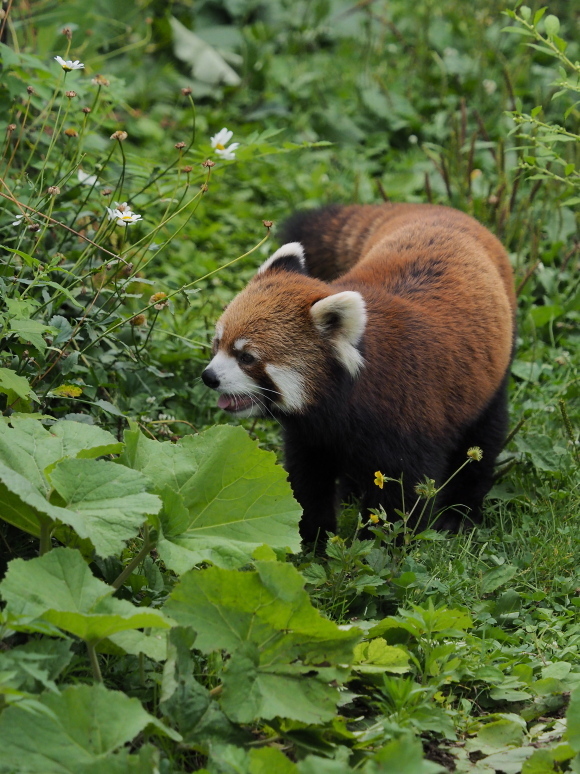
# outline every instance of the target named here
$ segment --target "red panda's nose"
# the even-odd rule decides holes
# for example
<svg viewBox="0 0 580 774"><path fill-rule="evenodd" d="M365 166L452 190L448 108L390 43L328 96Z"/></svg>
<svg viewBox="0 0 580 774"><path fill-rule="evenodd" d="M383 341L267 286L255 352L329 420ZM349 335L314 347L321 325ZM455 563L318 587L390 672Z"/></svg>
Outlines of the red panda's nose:
<svg viewBox="0 0 580 774"><path fill-rule="evenodd" d="M212 389L216 389L220 386L220 381L213 370L208 367L202 373L201 378L205 385Z"/></svg>

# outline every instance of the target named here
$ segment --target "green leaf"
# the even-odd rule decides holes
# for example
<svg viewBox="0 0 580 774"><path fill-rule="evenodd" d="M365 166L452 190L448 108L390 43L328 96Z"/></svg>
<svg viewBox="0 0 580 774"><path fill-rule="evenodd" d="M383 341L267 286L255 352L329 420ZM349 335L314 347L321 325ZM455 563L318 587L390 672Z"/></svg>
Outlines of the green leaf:
<svg viewBox="0 0 580 774"><path fill-rule="evenodd" d="M379 637L355 646L353 671L365 674L381 673L385 672L401 674L409 671L409 656L402 648L388 645L384 639Z"/></svg>
<svg viewBox="0 0 580 774"><path fill-rule="evenodd" d="M26 561L18 558L9 563L6 575L0 586L0 593L6 602L8 613L32 620L39 618L77 636L86 641L97 641L120 631L148 627L169 628L170 624L161 612L148 608L137 608L128 601L113 598L114 588L95 578L79 552L69 548L56 548L41 557Z"/></svg>
<svg viewBox="0 0 580 774"><path fill-rule="evenodd" d="M150 478L163 501L158 551L165 564L180 575L202 561L210 561L222 567L240 567L250 561L255 550L265 544L275 549L300 550L298 523L301 511L293 496L283 468L277 464L273 453L260 450L241 427L217 426L195 436L188 436L175 444L147 440L138 430L125 433L126 449L119 462L141 471Z"/></svg>
<svg viewBox="0 0 580 774"><path fill-rule="evenodd" d="M557 16L550 14L545 17L544 22L544 26L546 33L549 37L554 37L558 35L560 28L560 22Z"/></svg>
<svg viewBox="0 0 580 774"><path fill-rule="evenodd" d="M7 405L17 410L24 411L30 411L30 398L38 402L40 400L33 391L28 381L25 377L17 375L14 371L2 367L0 370L0 393L7 395Z"/></svg>
<svg viewBox="0 0 580 774"><path fill-rule="evenodd" d="M175 56L190 65L192 76L198 80L209 84L216 85L223 83L230 86L237 86L241 81L239 76L216 50L197 35L188 29L174 17L170 15L169 19L173 36L173 47Z"/></svg>
<svg viewBox="0 0 580 774"><path fill-rule="evenodd" d="M568 710L566 715L567 723L567 731L565 737L568 742L575 752L580 753L580 688L576 688L571 695Z"/></svg>
<svg viewBox="0 0 580 774"><path fill-rule="evenodd" d="M363 774L382 774L382 772L392 772L398 774L443 774L447 770L433 762L424 760L421 741L410 734L405 734L399 738L386 744L362 770Z"/></svg>
<svg viewBox="0 0 580 774"><path fill-rule="evenodd" d="M513 747L521 747L525 728L522 723L514 720L502 718L502 719L483 725L478 732L476 738L467 740L467 748L469 752L478 751L488 755Z"/></svg>
<svg viewBox="0 0 580 774"><path fill-rule="evenodd" d="M122 769L117 765L107 769L108 762L115 763L114 753L147 728L165 734L179 742L180 736L166 727L144 710L139 701L117 691L111 691L98 684L93 686L81 685L68 687L59 694L47 693L40 696L38 701L44 711L35 714L16 706L8 707L0 717L0 748L2 752L2 765L20 773L57 774L78 774L78 772L147 771L152 770L132 766Z"/></svg>
<svg viewBox="0 0 580 774"><path fill-rule="evenodd" d="M234 722L243 723L259 718L287 717L307 722L323 722L333 717L338 697L337 690L329 685L330 680L345 679L345 670L327 667L333 664L350 664L353 659L353 647L360 638L359 629L342 630L315 610L303 588L304 578L290 565L268 562L256 562L255 572L239 572L215 567L186 573L174 589L165 607L168 614L184 626L191 626L197 632L196 647L205 653L223 648L232 654L225 673L221 707Z"/></svg>
<svg viewBox="0 0 580 774"><path fill-rule="evenodd" d="M55 332L50 325L31 319L11 319L9 322L10 331L17 334L18 338L25 344L29 344L36 348L39 352L43 352L47 345L43 337L47 333Z"/></svg>
<svg viewBox="0 0 580 774"><path fill-rule="evenodd" d="M518 568L512 565L504 564L503 565L493 568L485 573L482 579L480 588L481 594L485 594L490 593L511 580L518 573Z"/></svg>

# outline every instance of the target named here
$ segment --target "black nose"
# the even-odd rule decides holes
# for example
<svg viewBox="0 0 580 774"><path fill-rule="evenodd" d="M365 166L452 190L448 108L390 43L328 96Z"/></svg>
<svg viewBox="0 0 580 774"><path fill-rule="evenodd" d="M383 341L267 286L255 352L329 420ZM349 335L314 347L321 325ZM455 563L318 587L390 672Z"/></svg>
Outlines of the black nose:
<svg viewBox="0 0 580 774"><path fill-rule="evenodd" d="M220 381L213 370L206 368L202 373L201 377L204 384L210 388L215 389L219 388Z"/></svg>

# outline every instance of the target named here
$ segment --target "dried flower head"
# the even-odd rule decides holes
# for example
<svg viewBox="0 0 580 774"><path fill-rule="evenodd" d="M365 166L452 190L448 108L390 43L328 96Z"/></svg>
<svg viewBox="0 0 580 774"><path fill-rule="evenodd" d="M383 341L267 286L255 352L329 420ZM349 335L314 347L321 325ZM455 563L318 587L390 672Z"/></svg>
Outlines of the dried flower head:
<svg viewBox="0 0 580 774"><path fill-rule="evenodd" d="M186 147L186 143L182 141L176 143L174 147L178 150L182 151L181 150Z"/></svg>
<svg viewBox="0 0 580 774"><path fill-rule="evenodd" d="M181 89L181 91L182 95L187 96L191 95L192 91L191 87L185 87Z"/></svg>
<svg viewBox="0 0 580 774"><path fill-rule="evenodd" d="M143 314L138 314L133 317L129 321L131 325L136 327L145 325L146 321L146 316Z"/></svg>
<svg viewBox="0 0 580 774"><path fill-rule="evenodd" d="M70 40L72 39L72 30L70 27L66 26L60 32Z"/></svg>
<svg viewBox="0 0 580 774"><path fill-rule="evenodd" d="M101 193L102 193L103 196L108 196L112 194L113 193L113 189L106 187L108 188L104 188Z"/></svg>
<svg viewBox="0 0 580 774"><path fill-rule="evenodd" d="M430 499L434 497L437 493L437 489L435 485L435 480L425 477L424 482L419 483L415 486L414 490L417 495L422 498L426 499Z"/></svg>
<svg viewBox="0 0 580 774"><path fill-rule="evenodd" d="M233 132L224 127L215 135L210 139L211 145L215 150L217 155L224 160L231 160L235 159L235 152L239 146L239 143L233 143L227 147L226 147L233 135Z"/></svg>
<svg viewBox="0 0 580 774"><path fill-rule="evenodd" d="M70 90L65 92L65 96L68 98L73 98L77 96L77 94L74 90Z"/></svg>
<svg viewBox="0 0 580 774"><path fill-rule="evenodd" d="M268 229L270 229L273 225L273 221L267 220L263 220L263 225Z"/></svg>
<svg viewBox="0 0 580 774"><path fill-rule="evenodd" d="M479 447L475 446L468 449L467 453L467 457L472 460L481 461L483 454L483 450Z"/></svg>
<svg viewBox="0 0 580 774"><path fill-rule="evenodd" d="M126 132L122 130L118 130L113 133L110 137L110 139L114 140L118 140L120 142L124 141L128 136L127 132Z"/></svg>
<svg viewBox="0 0 580 774"><path fill-rule="evenodd" d="M202 161L202 166L206 168L211 168L216 165L215 164L211 159L208 159L203 162Z"/></svg>
<svg viewBox="0 0 580 774"><path fill-rule="evenodd" d="M381 471L376 471L375 474L374 484L377 486L381 489L383 489L384 484L387 480L383 473L379 472Z"/></svg>
<svg viewBox="0 0 580 774"><path fill-rule="evenodd" d="M65 135L72 138L77 137L78 137L78 132L76 129L72 128L66 128L64 132Z"/></svg>
<svg viewBox="0 0 580 774"><path fill-rule="evenodd" d="M161 310L167 306L169 302L167 298L167 294L164 292L157 292L150 297L149 303L154 305L155 310Z"/></svg>
<svg viewBox="0 0 580 774"><path fill-rule="evenodd" d="M17 127L16 124L12 123L7 126L7 134L11 134L12 132L16 130Z"/></svg>
<svg viewBox="0 0 580 774"><path fill-rule="evenodd" d="M82 110L82 112L86 114L90 114L92 112L90 107L83 107Z"/></svg>
<svg viewBox="0 0 580 774"><path fill-rule="evenodd" d="M183 172L187 173L188 175L193 169L193 167L188 165L183 167Z"/></svg>
<svg viewBox="0 0 580 774"><path fill-rule="evenodd" d="M40 230L40 225L36 223L32 223L28 226L28 230L32 232L36 232Z"/></svg>
<svg viewBox="0 0 580 774"><path fill-rule="evenodd" d="M99 86L103 86L106 87L110 85L110 81L106 78L103 76L99 74L98 74L92 79L92 83Z"/></svg>
<svg viewBox="0 0 580 774"><path fill-rule="evenodd" d="M51 186L47 188L47 193L52 196L56 196L57 195L61 192L59 187L57 186Z"/></svg>
<svg viewBox="0 0 580 774"><path fill-rule="evenodd" d="M32 95L33 94L36 92L32 86L28 86L27 89L28 94Z"/></svg>
<svg viewBox="0 0 580 774"><path fill-rule="evenodd" d="M84 69L85 65L78 60L73 61L71 60L65 60L59 56L54 57L54 58L62 68L66 72L80 69Z"/></svg>

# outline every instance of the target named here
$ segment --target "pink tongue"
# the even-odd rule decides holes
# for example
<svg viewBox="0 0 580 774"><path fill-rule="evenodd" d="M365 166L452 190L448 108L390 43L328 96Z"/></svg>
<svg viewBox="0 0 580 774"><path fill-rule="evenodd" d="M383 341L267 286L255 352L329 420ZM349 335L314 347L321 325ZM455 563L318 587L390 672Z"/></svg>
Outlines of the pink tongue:
<svg viewBox="0 0 580 774"><path fill-rule="evenodd" d="M217 405L221 409L226 410L230 410L235 408L235 400L230 396L226 394L221 394L218 399Z"/></svg>

